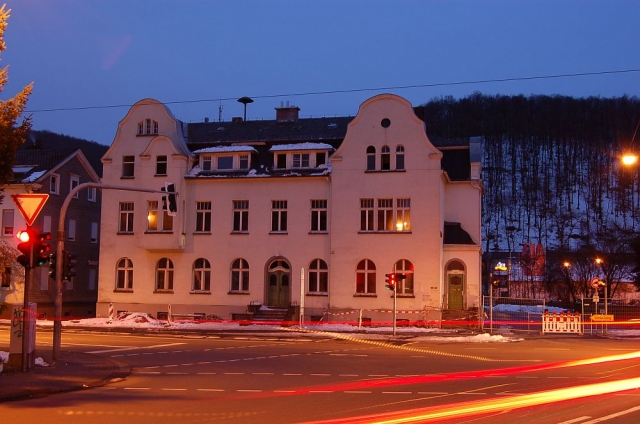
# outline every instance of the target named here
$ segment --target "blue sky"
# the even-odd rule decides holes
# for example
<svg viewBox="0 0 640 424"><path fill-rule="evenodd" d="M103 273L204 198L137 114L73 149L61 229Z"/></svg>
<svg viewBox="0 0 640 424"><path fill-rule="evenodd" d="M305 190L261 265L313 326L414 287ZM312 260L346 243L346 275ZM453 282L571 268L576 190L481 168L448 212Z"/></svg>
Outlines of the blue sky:
<svg viewBox="0 0 640 424"><path fill-rule="evenodd" d="M243 106L235 100L245 95L255 99L247 108L247 119L274 119L276 108L284 101L300 107L300 117L355 115L361 102L382 91L401 95L417 106L439 96L463 97L478 91L487 94L559 94L580 97L640 96L640 72L606 73L640 68L640 0L431 0L4 0L12 10L5 36L7 50L0 56L2 66L9 66L9 81L0 96L4 100L32 81L35 89L28 103L35 129L48 130L110 145L120 121L134 102L149 97L168 103L175 116L185 122L218 121L220 105L224 121L243 114ZM599 75L532 79L525 78L586 73ZM518 79L484 84L476 81Z"/></svg>

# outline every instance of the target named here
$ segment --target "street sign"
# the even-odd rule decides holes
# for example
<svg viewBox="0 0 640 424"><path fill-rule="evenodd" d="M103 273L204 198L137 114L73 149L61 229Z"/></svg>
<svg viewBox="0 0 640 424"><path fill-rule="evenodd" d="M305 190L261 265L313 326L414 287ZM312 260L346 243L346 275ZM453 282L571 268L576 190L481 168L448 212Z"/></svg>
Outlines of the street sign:
<svg viewBox="0 0 640 424"><path fill-rule="evenodd" d="M48 194L34 194L30 193L28 194L12 194L11 197L25 220L28 226L32 226L34 222L47 200L49 196Z"/></svg>
<svg viewBox="0 0 640 424"><path fill-rule="evenodd" d="M610 322L614 321L614 315L608 314L595 314L591 316L591 320L593 321L602 322Z"/></svg>
<svg viewBox="0 0 640 424"><path fill-rule="evenodd" d="M598 288L598 287L600 283L600 280L597 276L590 281L590 286L593 288Z"/></svg>

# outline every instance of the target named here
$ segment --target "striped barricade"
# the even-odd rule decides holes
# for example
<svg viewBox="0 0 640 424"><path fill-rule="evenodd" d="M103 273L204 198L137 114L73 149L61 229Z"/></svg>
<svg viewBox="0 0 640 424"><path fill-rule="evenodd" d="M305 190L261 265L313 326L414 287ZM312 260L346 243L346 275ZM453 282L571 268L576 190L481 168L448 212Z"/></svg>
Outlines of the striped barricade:
<svg viewBox="0 0 640 424"><path fill-rule="evenodd" d="M545 312L542 316L542 334L553 333L561 333L565 334L570 333L583 335L583 327L581 317L579 313L565 312L558 313L545 311Z"/></svg>

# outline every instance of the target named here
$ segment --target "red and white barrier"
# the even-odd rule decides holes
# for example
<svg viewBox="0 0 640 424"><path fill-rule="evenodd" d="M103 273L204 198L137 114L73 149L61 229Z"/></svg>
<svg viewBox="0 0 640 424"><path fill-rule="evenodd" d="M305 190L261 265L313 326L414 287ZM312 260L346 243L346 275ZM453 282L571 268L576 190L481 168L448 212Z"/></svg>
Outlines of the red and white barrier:
<svg viewBox="0 0 640 424"><path fill-rule="evenodd" d="M553 313L545 312L542 316L542 334L553 333L564 333L583 334L583 325L580 314L577 312L573 313L569 312L564 312L560 313L554 312Z"/></svg>
<svg viewBox="0 0 640 424"><path fill-rule="evenodd" d="M109 321L113 321L115 317L115 314L114 307L113 303L110 303L108 309L108 317Z"/></svg>

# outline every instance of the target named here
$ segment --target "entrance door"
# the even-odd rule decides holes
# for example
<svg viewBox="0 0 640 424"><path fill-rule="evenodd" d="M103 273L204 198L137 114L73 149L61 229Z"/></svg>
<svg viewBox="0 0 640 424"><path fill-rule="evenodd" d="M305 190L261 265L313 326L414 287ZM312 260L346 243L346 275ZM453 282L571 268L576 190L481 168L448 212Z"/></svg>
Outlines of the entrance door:
<svg viewBox="0 0 640 424"><path fill-rule="evenodd" d="M463 297L464 283L463 274L448 274L448 309L461 310L464 308L463 302Z"/></svg>
<svg viewBox="0 0 640 424"><path fill-rule="evenodd" d="M269 266L268 279L267 306L280 307L288 307L290 302L290 269L288 264L284 261L280 260L276 260Z"/></svg>

